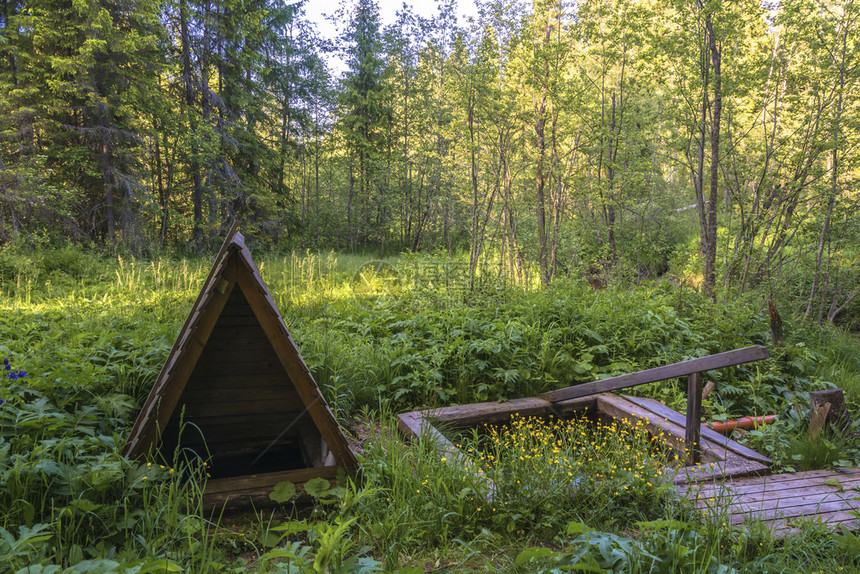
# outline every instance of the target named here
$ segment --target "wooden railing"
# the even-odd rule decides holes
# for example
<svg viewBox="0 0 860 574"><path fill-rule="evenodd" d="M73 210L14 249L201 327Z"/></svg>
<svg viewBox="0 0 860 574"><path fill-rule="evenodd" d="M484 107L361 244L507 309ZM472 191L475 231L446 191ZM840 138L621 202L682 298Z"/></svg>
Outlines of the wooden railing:
<svg viewBox="0 0 860 574"><path fill-rule="evenodd" d="M702 410L702 384L704 372L770 358L767 349L763 346L751 346L726 352L614 377L573 386L541 394L540 397L551 402L557 402L604 392L608 392L645 384L684 376L688 376L685 444L687 455L687 464L698 464L701 455L700 441Z"/></svg>

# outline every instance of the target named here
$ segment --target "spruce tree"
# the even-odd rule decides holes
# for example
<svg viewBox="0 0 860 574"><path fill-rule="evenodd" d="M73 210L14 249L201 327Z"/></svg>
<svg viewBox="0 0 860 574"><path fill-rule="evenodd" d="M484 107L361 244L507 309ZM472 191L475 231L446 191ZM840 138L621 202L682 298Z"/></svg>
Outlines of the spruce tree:
<svg viewBox="0 0 860 574"><path fill-rule="evenodd" d="M349 45L348 69L341 93L340 103L342 110L340 125L350 154L349 177L349 193L347 205L350 242L353 247L358 239L368 240L371 227L382 228L385 223L379 192L381 191L377 177L381 170L380 161L386 149L386 131L391 118L391 111L383 81L385 67L381 56L382 40L380 32L378 8L375 0L358 0L350 19L348 30L344 38ZM374 207L377 215L375 226L373 220Z"/></svg>

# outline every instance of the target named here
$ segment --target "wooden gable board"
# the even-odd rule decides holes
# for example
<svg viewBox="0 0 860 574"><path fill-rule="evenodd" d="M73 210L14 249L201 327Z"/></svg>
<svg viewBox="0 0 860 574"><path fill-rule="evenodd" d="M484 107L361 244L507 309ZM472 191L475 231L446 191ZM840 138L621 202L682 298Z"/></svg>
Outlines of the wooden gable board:
<svg viewBox="0 0 860 574"><path fill-rule="evenodd" d="M140 458L152 452L170 424L176 425L177 409L184 409L181 399L187 390L199 398L196 410L206 409L206 415L230 419L229 403L216 403L231 393L229 389L209 390L208 385L201 387L198 367L205 371L201 356L212 357L216 352L204 353L214 331L217 338L228 318L222 316L226 309L248 306L253 314L242 319L255 324L251 328L261 330L264 341L261 353L272 360L266 364L270 368L275 365L277 383L269 392L280 393L282 401L270 401L264 392L254 404L257 409L274 409L295 395L284 395L286 387L293 387L298 400L293 412L276 412L266 413L273 424L283 425L286 430L306 413L327 445L338 465L347 469L356 468L357 461L286 328L241 236L234 226L222 246L199 295L133 427L123 453L130 458ZM242 349L231 354L218 348L217 354L231 357L246 354ZM196 372L195 386L187 387ZM319 468L306 470L299 474L304 475ZM256 421L246 427L255 428Z"/></svg>
<svg viewBox="0 0 860 574"><path fill-rule="evenodd" d="M205 342L200 340L200 336L207 337L226 300L225 296L215 290L216 284L222 279L230 281L232 273L227 273L227 264L238 230L234 223L216 257L215 261L175 342L133 426L129 437L124 447L123 455L129 458L139 458L148 454L157 442L157 437L175 408L187 381L182 381L182 376L174 376L177 365L185 365L191 368L195 365ZM191 341L196 341L196 345L190 345Z"/></svg>

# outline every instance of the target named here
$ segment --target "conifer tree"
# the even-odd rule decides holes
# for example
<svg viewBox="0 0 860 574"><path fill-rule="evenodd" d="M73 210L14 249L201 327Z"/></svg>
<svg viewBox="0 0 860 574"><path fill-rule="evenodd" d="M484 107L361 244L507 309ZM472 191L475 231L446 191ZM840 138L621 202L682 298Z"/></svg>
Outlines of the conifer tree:
<svg viewBox="0 0 860 574"><path fill-rule="evenodd" d="M379 196L380 188L376 178L381 172L380 163L386 148L386 132L392 115L383 81L385 67L382 57L382 40L380 32L378 8L375 0L358 0L350 19L348 30L344 38L349 47L348 69L340 99L342 110L340 124L350 156L349 169L349 194L347 205L350 242L354 248L360 228L366 236L370 227L383 228L386 220L385 208Z"/></svg>
<svg viewBox="0 0 860 574"><path fill-rule="evenodd" d="M42 124L35 144L57 181L77 183L87 194L81 217L85 225L93 234L109 243L115 243L122 234L136 234L133 229L137 219L133 212L141 205L139 196L143 194L142 137L146 130L141 115L156 96L154 72L157 67L156 38L160 31L155 6L145 0L118 3L111 0L91 0L71 2L64 0L37 0L28 4L31 41L29 87L36 95L33 120Z"/></svg>

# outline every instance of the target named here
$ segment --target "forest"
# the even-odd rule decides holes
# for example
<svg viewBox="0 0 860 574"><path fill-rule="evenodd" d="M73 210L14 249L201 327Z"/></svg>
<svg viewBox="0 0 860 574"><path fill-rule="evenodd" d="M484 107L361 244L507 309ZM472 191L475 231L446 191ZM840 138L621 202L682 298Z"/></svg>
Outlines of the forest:
<svg viewBox="0 0 860 574"><path fill-rule="evenodd" d="M301 248L383 252L422 251L464 255L471 272L521 285L583 275L598 283L672 276L713 294L718 287L742 293L754 287L789 298L800 313L821 321L835 321L857 297L858 105L858 4L849 0L790 0L776 3L679 1L479 2L479 18L458 24L453 2L440 2L435 18L420 18L405 4L393 24L383 27L374 0L344 3L335 16L342 29L337 41L324 41L304 16L301 3L164 0L62 2L3 0L0 14L0 234L4 242L57 245L69 242L146 255L170 247L194 252L216 247L232 218L239 218L250 237L268 249Z"/></svg>

